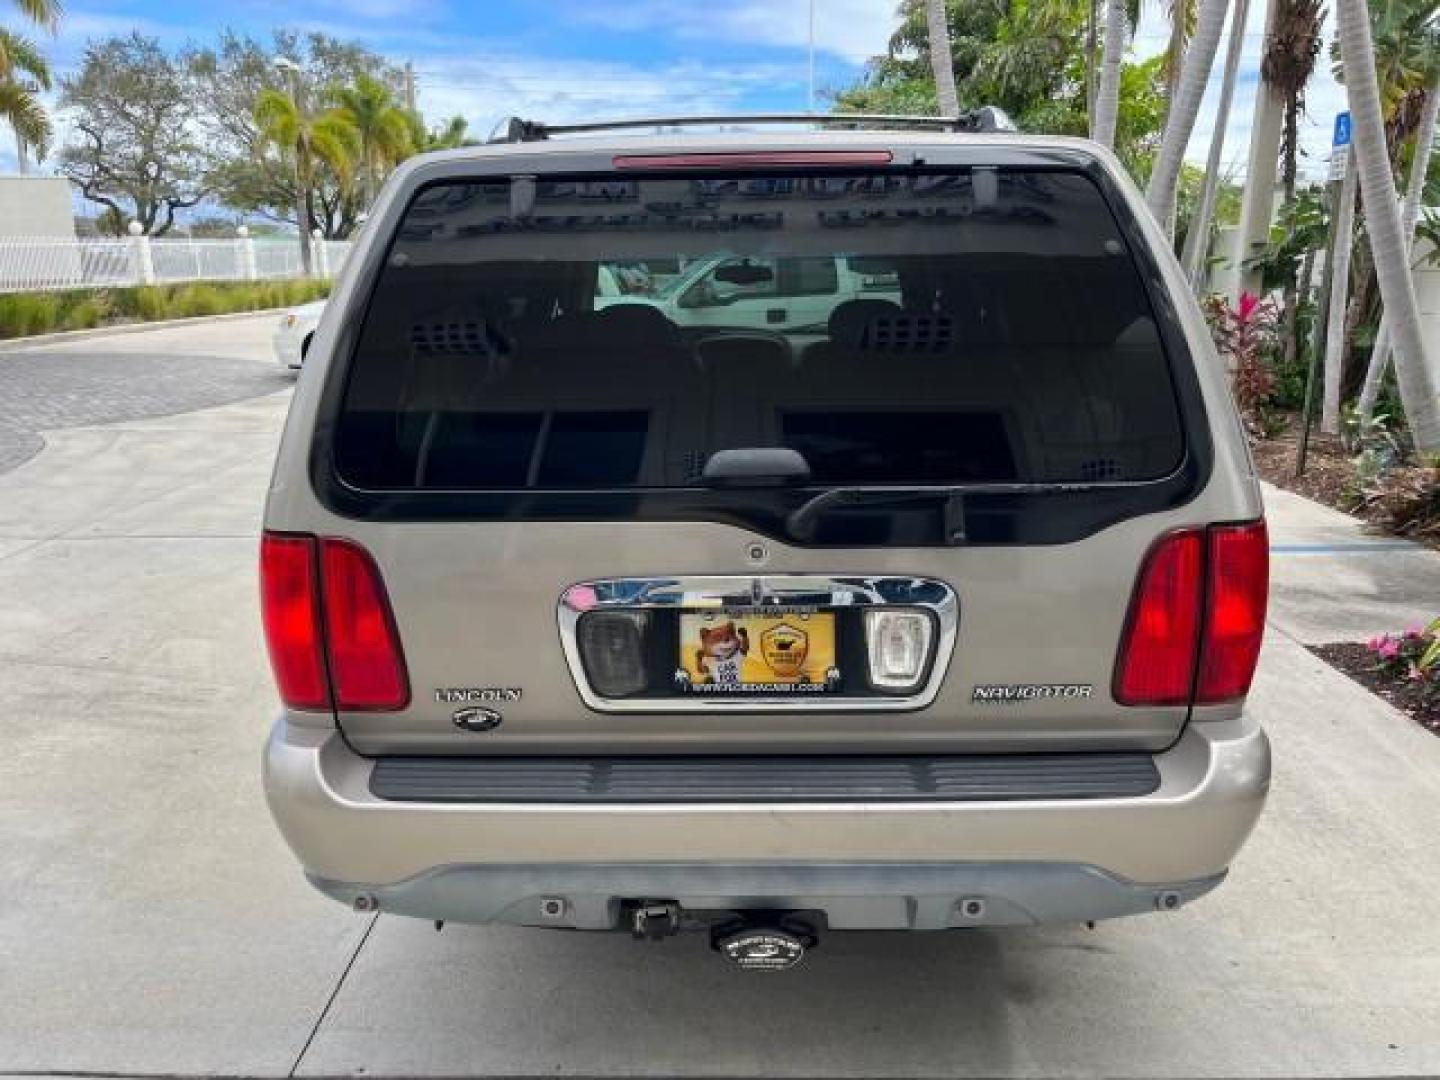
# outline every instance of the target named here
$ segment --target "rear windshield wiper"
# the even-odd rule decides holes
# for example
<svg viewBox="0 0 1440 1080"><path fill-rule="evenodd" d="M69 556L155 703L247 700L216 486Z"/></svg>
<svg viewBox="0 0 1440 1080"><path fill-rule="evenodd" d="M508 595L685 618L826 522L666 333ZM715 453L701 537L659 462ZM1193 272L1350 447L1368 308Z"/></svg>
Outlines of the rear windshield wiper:
<svg viewBox="0 0 1440 1080"><path fill-rule="evenodd" d="M841 506L882 505L906 502L943 500L944 535L947 543L957 545L966 542L964 500L965 488L949 485L921 485L889 488L869 487L838 487L823 492L809 499L786 517L787 532L799 539L811 539L818 518L828 510Z"/></svg>

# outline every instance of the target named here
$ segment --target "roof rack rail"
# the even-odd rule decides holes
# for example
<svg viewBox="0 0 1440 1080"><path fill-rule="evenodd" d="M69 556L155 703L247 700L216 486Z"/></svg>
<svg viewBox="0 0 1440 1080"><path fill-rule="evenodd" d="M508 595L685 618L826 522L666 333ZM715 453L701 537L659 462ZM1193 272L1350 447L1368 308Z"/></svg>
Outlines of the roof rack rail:
<svg viewBox="0 0 1440 1080"><path fill-rule="evenodd" d="M488 141L492 143L517 143L543 141L552 136L632 129L725 125L812 124L827 126L863 126L873 128L930 128L953 132L1013 132L1018 130L1007 114L997 106L983 106L955 116L930 116L875 114L830 114L790 113L647 117L564 124L551 124L512 117L500 123Z"/></svg>

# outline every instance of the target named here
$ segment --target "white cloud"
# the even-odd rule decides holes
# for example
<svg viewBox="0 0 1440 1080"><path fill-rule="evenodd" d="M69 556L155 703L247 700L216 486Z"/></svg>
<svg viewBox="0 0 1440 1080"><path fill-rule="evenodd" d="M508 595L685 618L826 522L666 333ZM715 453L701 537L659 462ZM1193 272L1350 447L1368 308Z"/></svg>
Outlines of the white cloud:
<svg viewBox="0 0 1440 1080"><path fill-rule="evenodd" d="M432 122L457 113L471 121L472 133L483 137L497 121L513 114L557 123L601 117L724 112L748 93L797 84L797 72L773 64L711 65L685 61L646 66L604 61L555 60L517 53L481 55L469 53L462 57L436 56L416 58L418 105Z"/></svg>
<svg viewBox="0 0 1440 1080"><path fill-rule="evenodd" d="M564 18L620 31L646 31L672 34L685 41L709 41L777 47L806 47L809 41L811 0L724 0L694 4L664 0L599 0L568 3ZM815 48L858 64L883 51L896 25L894 0L813 0Z"/></svg>

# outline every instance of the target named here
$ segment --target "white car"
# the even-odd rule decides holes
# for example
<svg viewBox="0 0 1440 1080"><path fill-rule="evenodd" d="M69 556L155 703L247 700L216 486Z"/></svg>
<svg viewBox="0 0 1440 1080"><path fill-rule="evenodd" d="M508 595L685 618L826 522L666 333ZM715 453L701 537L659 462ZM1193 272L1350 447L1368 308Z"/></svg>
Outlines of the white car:
<svg viewBox="0 0 1440 1080"><path fill-rule="evenodd" d="M285 369L299 371L325 306L325 300L320 300L293 308L284 314L273 338L273 349L277 362Z"/></svg>

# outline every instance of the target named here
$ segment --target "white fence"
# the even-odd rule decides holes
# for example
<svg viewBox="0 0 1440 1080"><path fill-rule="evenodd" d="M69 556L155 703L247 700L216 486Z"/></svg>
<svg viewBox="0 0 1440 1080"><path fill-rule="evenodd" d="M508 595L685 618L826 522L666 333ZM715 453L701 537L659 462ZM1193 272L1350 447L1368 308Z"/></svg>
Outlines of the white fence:
<svg viewBox="0 0 1440 1080"><path fill-rule="evenodd" d="M9 292L200 281L239 281L297 277L303 274L301 255L296 239L196 239L135 237L73 239L0 237L0 292ZM311 245L313 275L330 278L338 273L350 249L350 241L314 241Z"/></svg>

